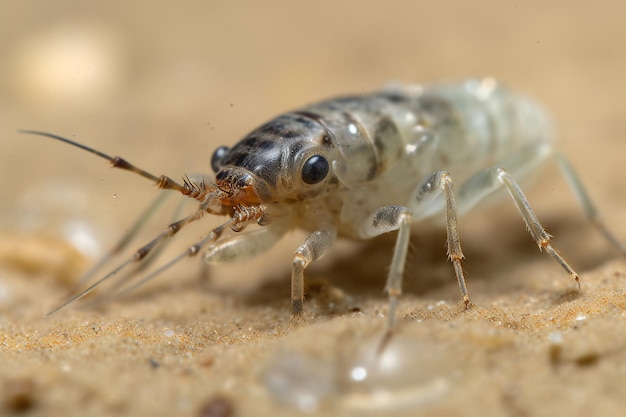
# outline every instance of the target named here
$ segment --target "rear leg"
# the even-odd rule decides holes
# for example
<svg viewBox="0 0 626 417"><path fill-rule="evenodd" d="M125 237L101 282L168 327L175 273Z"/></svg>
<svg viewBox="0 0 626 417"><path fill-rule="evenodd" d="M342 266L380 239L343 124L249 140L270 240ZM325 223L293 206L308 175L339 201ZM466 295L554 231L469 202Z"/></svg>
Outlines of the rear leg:
<svg viewBox="0 0 626 417"><path fill-rule="evenodd" d="M586 217L600 232L605 238L612 245L626 257L626 246L606 227L597 208L596 208L586 190L574 169L562 153L555 151L555 157L562 174L572 190L573 193L578 200Z"/></svg>
<svg viewBox="0 0 626 417"><path fill-rule="evenodd" d="M513 177L522 177L535 170L550 157L554 157L564 178L569 185L582 208L586 218L597 228L607 241L619 250L622 254L626 255L626 246L612 234L601 219L600 214L573 168L564 156L546 143L538 143L526 147L518 151L515 156L505 159L496 166L480 172L471 178L459 190L459 213L465 213L480 201L503 186L509 193L513 199L533 238L541 250L545 250L577 283L580 290L580 278L570 265L557 253L550 243L550 236L541 225L523 192Z"/></svg>
<svg viewBox="0 0 626 417"><path fill-rule="evenodd" d="M529 232L541 251L546 251L568 274L577 284L580 290L580 281L579 276L574 270L553 247L550 241L551 237L545 230L535 214L522 190L513 177L524 177L536 170L546 159L554 154L553 148L547 143L536 143L521 149L513 156L504 159L494 166L481 171L476 174L460 187L458 195L459 212L464 213L468 211L481 201L502 188L506 189L513 200L526 225Z"/></svg>
<svg viewBox="0 0 626 417"><path fill-rule="evenodd" d="M429 216L437 212L439 207L436 198L443 194L445 198L445 207L448 242L448 254L454 267L462 297L466 307L470 303L461 264L463 258L457 224L457 213L465 213L499 189L504 187L513 199L531 235L540 249L547 252L576 282L580 290L580 280L578 275L553 247L550 241L551 237L541 225L522 190L505 167L517 175L524 176L533 171L554 153L550 144L536 143L520 150L512 157L503 160L500 164L477 173L461 186L458 195L458 208L454 197L452 180L447 172L442 171L431 174L416 190L410 201L410 208L399 206L388 206L380 208L365 225L363 232L364 236L373 236L395 230L399 230L391 266L385 289L389 297L389 314L388 333L393 329L398 298L401 293L402 275L409 242L410 228L413 213ZM577 192L589 219L593 221L598 218L597 213L586 193L566 161L561 159L562 170L570 183ZM601 228L611 241L616 240L605 229Z"/></svg>
<svg viewBox="0 0 626 417"><path fill-rule="evenodd" d="M481 189L474 189L478 194L485 195L485 191L491 192L503 187L508 191L525 223L529 232L541 251L546 251L576 282L580 291L580 281L579 276L574 270L561 256L553 247L551 243L551 237L545 230L539 221L522 190L509 172L502 168L498 167L494 167L480 172L469 180L466 186L475 187L480 184ZM465 190L465 195L471 195L471 190ZM460 200L459 205L464 201Z"/></svg>

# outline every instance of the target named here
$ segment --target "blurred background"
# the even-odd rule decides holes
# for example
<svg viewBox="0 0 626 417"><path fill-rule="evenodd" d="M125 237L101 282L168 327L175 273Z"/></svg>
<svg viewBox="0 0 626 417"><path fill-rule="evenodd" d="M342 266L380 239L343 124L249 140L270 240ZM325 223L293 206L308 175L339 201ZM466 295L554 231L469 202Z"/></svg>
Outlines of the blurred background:
<svg viewBox="0 0 626 417"><path fill-rule="evenodd" d="M618 212L624 202L622 166L626 125L622 111L626 102L626 38L624 34L624 6L619 1L527 2L471 1L338 1L299 2L277 1L183 1L176 2L137 1L125 3L62 1L3 2L0 6L0 170L3 180L0 190L0 231L6 234L60 236L71 241L89 257L95 257L114 242L153 197L155 188L138 176L109 169L104 160L51 140L16 133L18 129L37 129L64 135L113 155L119 155L156 174L164 173L177 179L186 173L210 173L209 159L216 146L233 143L261 123L286 110L336 95L374 90L390 82L425 83L491 76L537 99L551 110L560 134L560 146L575 164L605 213ZM564 183L550 180L534 196L542 213L579 215ZM625 216L611 215L617 235L626 236ZM184 245L202 236L216 220L192 230ZM148 237L172 219L166 213L147 233ZM282 272L288 273L288 254L276 251L284 261ZM283 243L290 253L295 243Z"/></svg>
<svg viewBox="0 0 626 417"><path fill-rule="evenodd" d="M235 397L243 415L258 415L269 403L254 381L270 350L295 343L332 356L339 345L351 356L361 342L358 328L381 329L387 305L382 290L395 236L385 236L366 246L340 241L332 254L307 271L307 284L327 280L356 301L363 314L331 311L314 297L305 305L312 321L294 330L289 321L290 255L303 236L293 232L266 256L239 266L210 269L210 288L198 284L199 259L183 262L163 275L161 285L186 287L140 294L103 310L71 308L45 321L41 317L67 294L67 284L117 240L158 192L141 177L109 168L104 160L50 139L17 133L18 128L42 130L65 136L112 155L119 155L149 171L179 179L185 174L210 173L209 160L216 146L232 144L263 122L287 110L338 95L373 91L390 82L427 83L491 76L531 96L551 111L559 133L559 146L576 167L615 234L626 240L624 156L626 149L626 44L624 3L614 0L578 1L361 1L128 1L5 1L0 1L0 317L3 356L1 387L34 392L42 413L105 415L138 409L130 415L183 415L180 410L198 410L211 393L224 392ZM453 310L460 296L445 255L444 234L415 234L400 315L424 332L443 330L451 346L466 348L473 359L452 399L442 401L443 415L484 414L483 409L505 410L496 415L534 414L529 408L547 403L555 415L585 403L592 414L607 404L620 411L620 388L620 324L618 292L606 290L622 276L615 252L584 222L574 198L553 167L528 195L540 219L555 236L555 245L583 276L583 296L569 303L574 285L547 256L539 254L510 201L495 212L479 210L460 221L470 293L479 308L459 316L457 328L446 317L421 320L419 315ZM581 363L547 368L547 331L566 328L564 353L571 339L607 342L607 349L581 351ZM164 259L196 241L222 220L207 218L180 232ZM174 218L177 198L172 198L136 241L146 242ZM514 318L523 325L529 316L550 320L528 336L499 332ZM604 326L593 320L583 334L575 308L606 318ZM3 394L2 403L10 406L11 394ZM521 391L523 407L512 401Z"/></svg>

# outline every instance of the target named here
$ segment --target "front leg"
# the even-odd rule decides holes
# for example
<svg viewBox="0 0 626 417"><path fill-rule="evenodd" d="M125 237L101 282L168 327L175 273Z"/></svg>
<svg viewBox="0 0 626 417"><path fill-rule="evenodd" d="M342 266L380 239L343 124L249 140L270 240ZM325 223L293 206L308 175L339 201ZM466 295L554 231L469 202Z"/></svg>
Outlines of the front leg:
<svg viewBox="0 0 626 417"><path fill-rule="evenodd" d="M319 259L328 252L336 240L337 232L334 227L329 227L322 230L315 231L308 236L300 247L295 252L293 256L292 267L291 295L292 309L292 316L300 316L302 312L304 297L304 269L312 262Z"/></svg>
<svg viewBox="0 0 626 417"><path fill-rule="evenodd" d="M210 265L216 265L240 262L253 258L265 252L275 245L285 233L286 229L284 224L278 223L273 224L256 229L251 231L239 232L213 244L208 247L204 255L204 261Z"/></svg>

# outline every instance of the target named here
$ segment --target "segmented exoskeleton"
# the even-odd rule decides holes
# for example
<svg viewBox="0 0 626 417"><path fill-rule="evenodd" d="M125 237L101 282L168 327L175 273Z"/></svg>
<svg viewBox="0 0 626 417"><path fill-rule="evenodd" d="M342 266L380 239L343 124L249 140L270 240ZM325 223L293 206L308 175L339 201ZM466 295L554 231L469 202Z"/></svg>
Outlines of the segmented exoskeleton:
<svg viewBox="0 0 626 417"><path fill-rule="evenodd" d="M311 232L292 257L292 314L302 313L304 294L304 271L308 265L328 252L339 235L365 239L396 230L398 235L385 289L389 297L389 329L393 326L412 224L431 218L445 218L448 240L448 251L465 305L470 304L461 266L462 255L456 216L465 213L486 197L503 187L509 192L537 245L548 253L579 284L579 276L550 245L550 237L540 224L517 183L550 157L554 157L581 203L587 217L624 253L624 248L601 223L597 212L570 165L554 147L552 127L544 111L529 99L508 90L491 79L429 87L390 87L374 94L345 97L321 102L277 117L253 131L233 146L217 148L211 160L216 179L195 181L186 178L182 185L166 176L157 177L127 162L58 136L36 131L24 131L57 139L72 144L108 160L116 167L131 171L150 179L163 189L175 190L201 202L195 212L170 226L116 269L53 311L84 295L128 265L140 261L151 251L183 227L208 213L227 216L228 220L213 230L201 241L147 277L152 277L184 257L194 255L204 246L208 246L203 259L209 263L220 263L260 254L270 248L288 229L301 228ZM263 227L243 232L254 221ZM225 235L227 228L237 233Z"/></svg>

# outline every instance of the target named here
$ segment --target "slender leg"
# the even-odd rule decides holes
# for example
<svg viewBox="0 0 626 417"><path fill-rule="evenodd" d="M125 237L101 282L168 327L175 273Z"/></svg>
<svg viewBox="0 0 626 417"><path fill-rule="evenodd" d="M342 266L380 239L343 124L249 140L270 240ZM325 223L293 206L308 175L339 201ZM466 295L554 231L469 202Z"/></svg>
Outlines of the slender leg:
<svg viewBox="0 0 626 417"><path fill-rule="evenodd" d="M302 310L304 298L304 270L310 263L319 259L329 251L336 239L337 233L336 229L328 227L327 229L315 231L306 238L304 242L295 252L293 256L292 267L291 297L292 305L292 316L301 316Z"/></svg>
<svg viewBox="0 0 626 417"><path fill-rule="evenodd" d="M599 212L593 203L586 190L574 169L562 153L556 151L555 156L556 160L563 175L579 202L587 219L597 228L604 237L624 255L626 255L626 246L611 233L602 220Z"/></svg>
<svg viewBox="0 0 626 417"><path fill-rule="evenodd" d="M573 269L556 251L552 246L550 242L551 237L541 225L522 190L517 183L507 171L502 168L496 167L492 167L479 172L464 184L459 193L459 201L460 211L463 212L476 203L478 198L482 199L503 186L509 193L516 205L525 223L530 234L538 246L541 251L545 250L577 283L580 290L580 280L578 275Z"/></svg>
<svg viewBox="0 0 626 417"><path fill-rule="evenodd" d="M385 288L389 298L388 331L389 333L395 324L397 301L402 292L402 279L408 248L412 216L410 208L392 205L379 208L364 227L363 233L368 236L374 236L393 231L398 229L398 234L391 265ZM469 299L461 264L463 257L458 230L452 179L446 171L439 171L430 175L417 189L411 200L413 212L418 212L432 204L435 199L443 193L445 200L448 255L454 267L459 286L465 305L469 306Z"/></svg>
<svg viewBox="0 0 626 417"><path fill-rule="evenodd" d="M545 230L542 226L531 208L529 203L519 186L507 172L499 167L490 171L491 175L495 177L500 183L504 185L516 204L521 215L524 220L531 235L537 244L540 250L545 250L576 282L580 290L580 280L578 275L560 255L555 251L550 243L551 236Z"/></svg>

